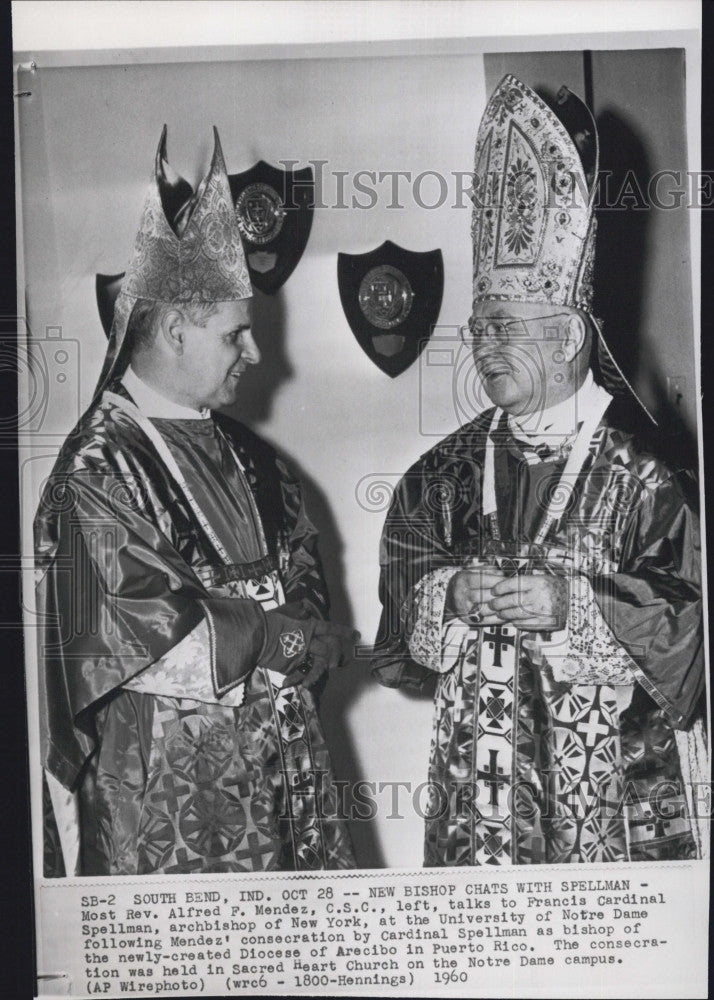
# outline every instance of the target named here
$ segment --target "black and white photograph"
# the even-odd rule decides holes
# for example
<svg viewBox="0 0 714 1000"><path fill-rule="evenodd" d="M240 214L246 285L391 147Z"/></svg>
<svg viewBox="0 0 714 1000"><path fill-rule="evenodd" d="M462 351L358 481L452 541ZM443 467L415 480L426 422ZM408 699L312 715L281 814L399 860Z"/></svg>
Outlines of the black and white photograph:
<svg viewBox="0 0 714 1000"><path fill-rule="evenodd" d="M19 490L38 996L200 995L706 997L711 788L700 332L700 218L711 205L711 179L701 162L701 4L559 3L442 2L13 3L18 289L17 345Z"/></svg>

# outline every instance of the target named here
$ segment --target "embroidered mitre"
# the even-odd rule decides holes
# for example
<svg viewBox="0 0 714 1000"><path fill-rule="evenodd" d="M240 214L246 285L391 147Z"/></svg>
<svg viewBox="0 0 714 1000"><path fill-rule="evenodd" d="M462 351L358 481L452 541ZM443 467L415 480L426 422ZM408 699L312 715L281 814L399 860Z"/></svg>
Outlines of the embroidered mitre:
<svg viewBox="0 0 714 1000"><path fill-rule="evenodd" d="M506 75L491 96L484 113L476 139L472 228L474 277L473 301L506 300L569 306L591 311L593 295L592 274L595 240L594 195L597 172L597 130L587 106L563 87L557 101L577 105L585 124L580 126L581 141L591 149L592 169L586 175L582 157L564 124L536 94L512 75Z"/></svg>
<svg viewBox="0 0 714 1000"><path fill-rule="evenodd" d="M195 192L187 182L172 172L167 162L166 145L167 130L164 125L156 155L154 169L146 196L132 254L116 301L108 348L98 390L104 387L113 374L118 374L118 361L132 310L139 299L175 304L223 302L245 299L253 295L218 132L214 126L214 150L209 170Z"/></svg>
<svg viewBox="0 0 714 1000"><path fill-rule="evenodd" d="M487 301L509 301L575 308L589 314L598 337L596 359L599 379L611 394L631 393L650 419L654 420L626 377L606 343L600 321L592 315L596 224L595 209L599 160L598 132L593 116L585 104L565 87L561 87L552 110L535 92L509 73L499 82L486 107L476 136L472 228L473 258L473 305Z"/></svg>

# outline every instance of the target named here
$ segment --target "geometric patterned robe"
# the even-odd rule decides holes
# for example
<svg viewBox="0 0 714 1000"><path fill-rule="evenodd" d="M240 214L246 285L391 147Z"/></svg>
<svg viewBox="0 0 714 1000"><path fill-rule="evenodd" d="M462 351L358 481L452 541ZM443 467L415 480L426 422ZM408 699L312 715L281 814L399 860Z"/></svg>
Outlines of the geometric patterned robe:
<svg viewBox="0 0 714 1000"><path fill-rule="evenodd" d="M426 811L425 860L426 866L595 862L696 857L703 852L705 837L692 807L691 783L707 777L702 715L704 672L700 592L699 531L693 478L670 469L646 452L605 413L570 501L541 547L532 544L543 513L565 464L563 458L537 463L512 439L505 416L495 434L495 478L500 540L494 540L490 520L483 517L481 491L486 441L494 410L489 410L430 449L406 474L395 491L382 536L380 592L383 608L373 667L377 680L388 686L420 687L434 671L438 676L429 770L430 805ZM571 581L567 631L550 637L509 626L477 627L444 615L445 594L450 576L472 556L511 572L565 572Z"/></svg>
<svg viewBox="0 0 714 1000"><path fill-rule="evenodd" d="M40 636L43 764L76 798L80 838L79 875L353 868L355 864L347 832L338 815L330 759L311 692L302 686L282 687L280 677L254 664L260 660L261 614L284 601L288 617L326 617L329 605L316 548L316 533L305 514L298 485L271 449L243 426L217 413L205 421L153 421L177 461L203 516L198 517L148 437L115 398L132 401L120 382L91 407L64 445L43 493L35 524L39 608L46 626ZM45 786L45 875L64 875L52 807ZM190 696L197 669L213 682L209 699L151 693L151 683L161 685L161 670L179 695L183 676ZM198 625L210 620L211 657L194 639ZM218 556L202 517L222 543L229 560Z"/></svg>

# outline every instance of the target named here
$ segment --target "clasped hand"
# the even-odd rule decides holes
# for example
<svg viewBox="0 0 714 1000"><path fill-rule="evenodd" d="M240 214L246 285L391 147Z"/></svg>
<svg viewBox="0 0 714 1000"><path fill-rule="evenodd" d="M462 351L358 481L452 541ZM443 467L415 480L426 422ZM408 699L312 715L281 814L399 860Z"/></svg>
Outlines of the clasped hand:
<svg viewBox="0 0 714 1000"><path fill-rule="evenodd" d="M266 635L259 665L285 675L284 686L302 685L308 687L314 685L324 673L337 667L349 656L359 638L359 633L346 626L317 618L306 610L300 602L293 602L265 612Z"/></svg>
<svg viewBox="0 0 714 1000"><path fill-rule="evenodd" d="M314 624L314 629L307 653L307 661L310 665L309 672L290 675L287 684L301 683L308 687L313 686L323 674L340 666L349 656L355 644L359 639L359 632L346 626L328 621L317 619Z"/></svg>
<svg viewBox="0 0 714 1000"><path fill-rule="evenodd" d="M569 587L567 577L560 575L526 574L508 576L494 567L477 567L458 571L451 579L447 593L446 610L466 620L474 616L479 624L490 625L510 624L520 629L534 631L554 631L564 628L567 618Z"/></svg>

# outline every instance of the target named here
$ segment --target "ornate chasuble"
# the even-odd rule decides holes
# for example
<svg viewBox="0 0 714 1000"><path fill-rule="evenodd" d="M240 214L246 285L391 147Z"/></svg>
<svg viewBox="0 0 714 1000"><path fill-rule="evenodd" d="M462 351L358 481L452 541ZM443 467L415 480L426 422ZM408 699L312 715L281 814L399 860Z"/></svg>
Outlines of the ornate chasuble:
<svg viewBox="0 0 714 1000"><path fill-rule="evenodd" d="M557 658L537 634L510 627L478 627L444 619L437 689L429 769L431 797L425 825L426 866L588 862L695 857L696 849L684 807L677 744L670 719L683 719L663 694L655 663L626 645L603 668L599 634L587 622L569 638L579 643L586 683L560 679ZM689 576L694 574L691 547L699 543L689 528L689 515L664 502L662 470L650 460L638 461L628 437L602 423L592 440L587 460L566 510L539 546L533 541L562 472L566 455L535 461L503 429L494 452L498 520L479 517L486 419L455 433L410 469L395 494L383 536L381 593L385 606L374 665L377 678L388 685L422 683L426 673L414 645L407 648L416 599L426 580L442 594L451 571L474 556L513 572L570 572L588 579L624 645L628 628L640 638L639 616L650 623L655 592L641 593L641 612L630 599L615 607L612 600L633 583L621 580L626 569L644 576L642 546L661 574L665 558L672 561L672 578L663 588L679 625L673 644L690 714L701 689L699 610ZM660 526L665 536L656 553L648 537L647 513L642 497L656 473L660 488L647 495L662 499ZM666 783L666 805L658 814L653 808L653 791Z"/></svg>
<svg viewBox="0 0 714 1000"><path fill-rule="evenodd" d="M96 750L89 758L79 784L82 874L121 874L350 868L355 864L346 828L339 818L330 759L311 692L299 686L282 688L278 677L257 666L243 687L212 703L141 691L141 672L117 690L93 714ZM327 602L313 549L314 533L303 513L298 487L263 444L247 433L237 436L231 421L153 419L209 527L219 540L229 561L218 557L180 491L164 488L154 454L140 456L140 478L156 522L211 597L251 597L268 610L291 600L309 614L323 614ZM138 454L146 447L141 431L110 406L104 414L124 424L123 435L135 439ZM185 639L187 670L210 670L208 660Z"/></svg>
<svg viewBox="0 0 714 1000"><path fill-rule="evenodd" d="M606 685L559 685L537 659L530 634L511 626L470 629L464 643L460 668L440 677L434 712L438 721L432 742L429 778L433 788L450 790L449 818L426 819L425 865L581 862L621 861L627 857L624 816L610 816L622 774L615 689ZM571 557L554 543L534 553L533 541L550 491L557 486L566 460L530 464L512 439L497 452L496 489L499 505L499 540L487 537L483 550L493 552L495 565L522 564L535 571L550 564L561 568Z"/></svg>

